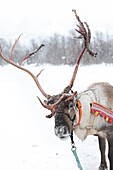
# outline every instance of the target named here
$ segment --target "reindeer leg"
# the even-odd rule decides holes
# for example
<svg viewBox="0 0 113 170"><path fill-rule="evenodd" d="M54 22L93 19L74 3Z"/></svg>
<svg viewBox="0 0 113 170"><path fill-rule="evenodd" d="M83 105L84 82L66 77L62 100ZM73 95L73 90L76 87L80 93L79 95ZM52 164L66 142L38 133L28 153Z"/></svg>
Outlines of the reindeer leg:
<svg viewBox="0 0 113 170"><path fill-rule="evenodd" d="M99 170L107 170L107 166L105 154L106 145L105 140L104 138L98 137L99 145L99 147L101 155L101 161L100 165Z"/></svg>
<svg viewBox="0 0 113 170"><path fill-rule="evenodd" d="M113 170L113 135L109 136L108 136L107 140L108 138L108 143L109 147L108 156L110 163L110 170Z"/></svg>

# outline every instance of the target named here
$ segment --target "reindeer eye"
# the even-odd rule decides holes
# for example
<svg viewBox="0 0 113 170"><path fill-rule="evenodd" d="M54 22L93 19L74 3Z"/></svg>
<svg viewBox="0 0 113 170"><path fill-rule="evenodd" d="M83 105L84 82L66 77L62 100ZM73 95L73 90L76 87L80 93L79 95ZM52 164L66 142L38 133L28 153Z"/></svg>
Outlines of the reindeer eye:
<svg viewBox="0 0 113 170"><path fill-rule="evenodd" d="M73 108L73 103L70 103L69 108Z"/></svg>

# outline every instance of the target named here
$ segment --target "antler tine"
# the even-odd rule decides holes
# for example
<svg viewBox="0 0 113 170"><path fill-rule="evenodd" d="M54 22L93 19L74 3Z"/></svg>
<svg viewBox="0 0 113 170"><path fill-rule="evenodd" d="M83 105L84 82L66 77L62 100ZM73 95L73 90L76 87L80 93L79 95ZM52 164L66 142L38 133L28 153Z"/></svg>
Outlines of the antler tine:
<svg viewBox="0 0 113 170"><path fill-rule="evenodd" d="M91 37L91 32L88 24L86 23L88 22L84 22L85 26L86 25L88 32L88 43L90 43Z"/></svg>
<svg viewBox="0 0 113 170"><path fill-rule="evenodd" d="M21 66L23 61L24 61L31 58L29 55L28 56L23 58L23 59L20 60L19 65Z"/></svg>
<svg viewBox="0 0 113 170"><path fill-rule="evenodd" d="M65 101L68 101L72 99L77 93L77 91L75 91L72 95L68 97Z"/></svg>
<svg viewBox="0 0 113 170"><path fill-rule="evenodd" d="M32 51L29 55L29 58L32 54L33 55L38 52L41 48L45 46L46 45L42 44L37 48L39 49L36 49L33 53Z"/></svg>
<svg viewBox="0 0 113 170"><path fill-rule="evenodd" d="M83 36L81 35L79 36L73 36L73 38L79 39L83 39Z"/></svg>
<svg viewBox="0 0 113 170"><path fill-rule="evenodd" d="M52 113L51 114L46 116L48 118L50 118L54 116L55 112L58 107L58 106L62 100L66 97L70 97L70 96L64 93L59 99L57 102L51 105L45 105L37 95L37 97L39 100L42 106L47 109L52 111ZM68 100L67 99L67 101L68 101Z"/></svg>
<svg viewBox="0 0 113 170"><path fill-rule="evenodd" d="M10 56L10 60L13 61L13 58L12 57L14 49L19 40L22 35L21 33L17 40L15 40L15 42L11 50Z"/></svg>
<svg viewBox="0 0 113 170"><path fill-rule="evenodd" d="M80 27L83 32L86 32L86 30L84 26L83 21L82 23L78 15L77 14L75 9L73 9L72 12L74 12L77 20L78 20L78 21L80 25L79 27Z"/></svg>
<svg viewBox="0 0 113 170"><path fill-rule="evenodd" d="M18 65L13 62L12 55L15 47L21 35L20 35L16 41L15 42L12 48L10 56L10 60L9 60L5 57L4 56L2 52L2 49L0 45L0 55L5 61L14 66L26 72L30 75L31 75L31 76L34 80L37 86L43 95L47 98L51 97L49 96L51 95L46 94L44 90L42 88L37 78L40 74L42 71L41 69L40 73L36 76L33 74L28 70L22 67L20 66L22 65ZM33 53L37 53L35 52L40 50L39 49L43 46L42 45L37 49L39 50L37 50ZM32 53L31 55L33 55Z"/></svg>
<svg viewBox="0 0 113 170"><path fill-rule="evenodd" d="M44 46L46 45L42 44L38 47L39 48L29 54L28 55L28 56L24 58L21 60L20 60L19 64L21 67L22 62L26 60L26 59L30 59L32 55L36 54L43 46Z"/></svg>
<svg viewBox="0 0 113 170"><path fill-rule="evenodd" d="M87 28L88 32L87 41L86 42L86 46L87 50L91 56L96 57L98 53L93 52L89 47L89 45L91 37L91 32L88 24L86 23L88 22L84 22Z"/></svg>
<svg viewBox="0 0 113 170"><path fill-rule="evenodd" d="M56 108L52 105L45 105L37 95L37 97L43 107L47 109L52 111L50 115L46 115L46 118L52 118L54 115L57 108L56 106Z"/></svg>
<svg viewBox="0 0 113 170"><path fill-rule="evenodd" d="M89 45L91 37L91 32L89 28L89 24L88 26L87 22L84 22L84 23L83 25L83 22L82 23L79 17L76 12L76 10L71 10L74 12L77 19L80 25L81 26L77 25L78 28L79 26L79 30L75 29L75 30L82 35L78 36L81 38L83 35L84 39L84 44L86 48L90 55L96 57L97 55L97 53L93 52L89 47ZM84 25L85 24L86 26L86 27L88 31L88 33L86 30L84 26Z"/></svg>
<svg viewBox="0 0 113 170"><path fill-rule="evenodd" d="M71 89L74 83L74 79L75 80L78 69L80 62L81 59L86 49L86 47L84 47L81 53L78 57L76 65L73 73L72 78L69 84L64 90L64 92L67 92L68 93ZM79 30L74 29L79 33L80 33L80 38L82 38L82 37L86 39L85 37L87 33L85 28L79 17L76 12L76 10L71 10L74 12L77 19L80 25L81 26L76 25L79 27Z"/></svg>
<svg viewBox="0 0 113 170"><path fill-rule="evenodd" d="M84 38L84 47L82 51L77 60L77 61L73 74L72 78L69 84L64 90L64 92L69 92L71 89L74 83L78 69L81 59L83 55L87 48L87 52L88 51L90 55L95 56L98 54L96 53L94 53L94 52L90 50L89 45L91 37L91 33L88 25L85 21L86 29L84 26L83 21L82 23L79 17L76 12L76 10L72 10L75 14L76 18L80 25L81 26L77 25L77 26L79 29L80 30L75 29L80 35L80 36L76 38ZM88 33L86 30L87 27Z"/></svg>

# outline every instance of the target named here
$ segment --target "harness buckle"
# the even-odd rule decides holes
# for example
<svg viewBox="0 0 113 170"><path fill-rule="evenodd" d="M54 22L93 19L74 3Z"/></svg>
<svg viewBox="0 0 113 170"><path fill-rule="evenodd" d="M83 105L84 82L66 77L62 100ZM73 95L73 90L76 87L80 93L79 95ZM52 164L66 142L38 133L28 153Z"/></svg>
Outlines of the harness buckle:
<svg viewBox="0 0 113 170"><path fill-rule="evenodd" d="M73 151L77 149L77 146L76 148L75 143L72 143L72 147L71 150Z"/></svg>

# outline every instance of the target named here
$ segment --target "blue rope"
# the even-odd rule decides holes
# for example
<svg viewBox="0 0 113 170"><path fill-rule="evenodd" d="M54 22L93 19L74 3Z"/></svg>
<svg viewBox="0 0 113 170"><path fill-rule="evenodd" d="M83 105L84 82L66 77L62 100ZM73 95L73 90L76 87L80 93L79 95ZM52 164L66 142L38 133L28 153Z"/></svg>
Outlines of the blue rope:
<svg viewBox="0 0 113 170"><path fill-rule="evenodd" d="M79 159L76 151L76 147L73 139L73 129L70 136L71 141L72 149L71 149L73 153L77 163L78 168L81 170L83 170L83 168L82 167ZM73 126L73 122L72 120L72 124Z"/></svg>
<svg viewBox="0 0 113 170"><path fill-rule="evenodd" d="M73 145L72 144L72 149L71 149L75 157L77 164L77 165L80 170L84 170L83 169L82 167L79 159L76 151L76 147Z"/></svg>

